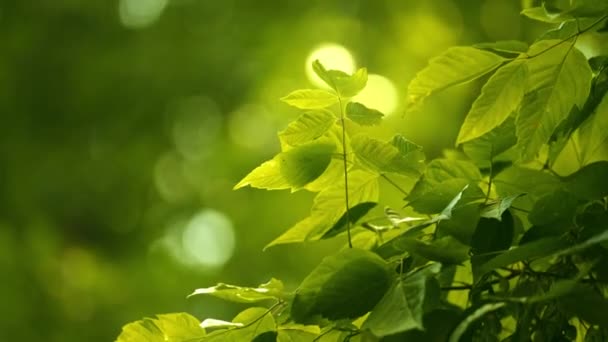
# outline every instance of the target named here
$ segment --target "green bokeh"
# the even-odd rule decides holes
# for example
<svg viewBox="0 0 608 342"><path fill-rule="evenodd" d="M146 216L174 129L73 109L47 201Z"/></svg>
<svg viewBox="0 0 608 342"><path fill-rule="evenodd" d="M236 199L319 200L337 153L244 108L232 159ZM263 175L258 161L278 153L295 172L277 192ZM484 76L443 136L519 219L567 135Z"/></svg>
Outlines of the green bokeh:
<svg viewBox="0 0 608 342"><path fill-rule="evenodd" d="M332 241L306 246L280 246L262 253L263 247L308 212L312 194L231 189L247 172L279 151L275 133L298 113L277 99L291 91L311 86L305 75L305 62L311 51L324 41L343 45L353 54L356 64L393 81L401 105L373 135L383 138L399 132L423 146L431 157L452 146L478 83L450 90L416 113L402 115L407 83L429 58L450 46L502 39L530 40L538 29L519 16L520 2L509 0L466 1L444 0L422 1L276 1L132 0L108 1L39 0L0 2L0 273L0 341L110 341L117 336L123 323L159 313L187 311L198 317L230 318L242 307L202 297L186 298L194 289L222 282L257 286L275 276L293 288L321 258L344 241ZM194 262L192 255L181 251L184 230L198 213L211 213L233 224L235 238L234 251L222 266Z"/></svg>

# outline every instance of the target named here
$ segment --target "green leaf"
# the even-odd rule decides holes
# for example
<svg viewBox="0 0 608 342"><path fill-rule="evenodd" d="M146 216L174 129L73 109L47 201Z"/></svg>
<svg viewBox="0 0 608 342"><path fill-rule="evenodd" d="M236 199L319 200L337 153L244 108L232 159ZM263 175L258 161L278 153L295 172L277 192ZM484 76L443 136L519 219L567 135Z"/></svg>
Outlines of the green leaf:
<svg viewBox="0 0 608 342"><path fill-rule="evenodd" d="M338 222L345 212L346 208L344 186L343 178L341 181L322 191L315 197L310 216L299 222L264 248L282 244L319 240L331 229L338 226ZM379 191L378 176L361 170L357 170L349 173L348 179L349 189L349 203L351 208L363 203L378 202L379 196Z"/></svg>
<svg viewBox="0 0 608 342"><path fill-rule="evenodd" d="M238 323L238 326L233 328L214 331L206 336L201 342L229 342L252 341L258 336L268 332L272 332L276 331L276 325L273 317L267 308L259 307L253 307L245 310L240 313L233 319L233 323Z"/></svg>
<svg viewBox="0 0 608 342"><path fill-rule="evenodd" d="M336 147L335 145L326 143L311 143L296 147L280 154L276 157L278 161L281 173L285 180L296 190L317 179L327 168L330 162Z"/></svg>
<svg viewBox="0 0 608 342"><path fill-rule="evenodd" d="M601 152L604 152L603 157L606 158L605 150L608 150L608 96L604 95L601 101L597 106L593 115L584 122L580 128L578 136L579 145L584 146L584 150L582 151L581 160L583 164L586 164L602 156Z"/></svg>
<svg viewBox="0 0 608 342"><path fill-rule="evenodd" d="M349 248L326 258L307 276L296 291L291 310L291 316L297 323L305 323L311 321L318 316L333 320L358 318L372 309L383 296L390 286L392 281L392 273L385 261L375 254L364 250Z"/></svg>
<svg viewBox="0 0 608 342"><path fill-rule="evenodd" d="M575 173L563 179L567 190L579 199L588 200L596 200L608 196L608 183L605 178L608 174L608 161L600 161L586 166Z"/></svg>
<svg viewBox="0 0 608 342"><path fill-rule="evenodd" d="M491 271L497 268L503 267L521 261L550 255L569 245L564 240L558 237L550 237L548 238L542 238L509 250L491 259L479 267L479 274L481 275Z"/></svg>
<svg viewBox="0 0 608 342"><path fill-rule="evenodd" d="M202 339L205 335L205 330L199 326L199 321L194 317L185 313L168 314L158 315L156 320L148 318L128 324L124 326L121 333L115 342L185 342L194 339Z"/></svg>
<svg viewBox="0 0 608 342"><path fill-rule="evenodd" d="M413 149L411 145L405 146L407 143L399 138L395 138L401 149L390 143L384 142L361 134L352 138L351 142L354 152L363 165L372 170L380 174L390 172L408 175L418 176L423 166L423 159L420 150Z"/></svg>
<svg viewBox="0 0 608 342"><path fill-rule="evenodd" d="M324 135L333 125L336 119L332 113L325 111L311 111L303 114L294 121L289 124L286 129L278 133L281 142L291 146L298 146L316 139Z"/></svg>
<svg viewBox="0 0 608 342"><path fill-rule="evenodd" d="M319 327L314 325L308 326L297 324L286 324L288 325L283 325L278 328L277 342L308 342L312 341L319 336L321 331Z"/></svg>
<svg viewBox="0 0 608 342"><path fill-rule="evenodd" d="M522 59L518 59L498 69L489 79L482 89L480 95L473 104L460 130L457 140L457 145L482 136L502 124L519 106L524 94L524 89L526 77L526 61Z"/></svg>
<svg viewBox="0 0 608 342"><path fill-rule="evenodd" d="M265 162L253 170L234 186L234 190L247 186L263 189L272 190L289 189L291 186L282 174L281 171L278 159L276 158Z"/></svg>
<svg viewBox="0 0 608 342"><path fill-rule="evenodd" d="M478 78L492 71L500 66L506 59L490 52L470 47L452 47L442 54L430 60L429 65L417 74L415 78L411 81L408 87L406 105L409 110L421 105L425 98L433 94L455 85L468 82Z"/></svg>
<svg viewBox="0 0 608 342"><path fill-rule="evenodd" d="M512 166L497 175L494 179L494 184L499 195L503 197L525 193L527 194L526 198L533 197L535 199L555 190L562 186L560 179L547 172L516 166Z"/></svg>
<svg viewBox="0 0 608 342"><path fill-rule="evenodd" d="M557 14L551 14L547 12L544 6L533 7L527 8L521 11L521 14L531 19L547 23L560 23L564 20Z"/></svg>
<svg viewBox="0 0 608 342"><path fill-rule="evenodd" d="M268 282L256 288L247 287L243 287L220 283L212 287L196 289L190 296L204 294L230 301L244 303L253 303L266 300L282 298L284 296L283 289L283 283L279 280L273 278Z"/></svg>
<svg viewBox="0 0 608 342"><path fill-rule="evenodd" d="M490 218L481 218L478 223L477 227L471 239L471 261L474 275L477 280L482 274L477 272L480 266L489 260L494 256L493 252L506 250L511 246L514 236L514 221L510 211L505 211L501 220Z"/></svg>
<svg viewBox="0 0 608 342"><path fill-rule="evenodd" d="M473 47L480 49L493 50L499 52L516 54L525 53L529 48L527 43L521 41L513 40L505 40L501 41L474 44Z"/></svg>
<svg viewBox="0 0 608 342"><path fill-rule="evenodd" d="M361 329L369 329L376 337L382 337L414 329L423 330L423 321L424 305L427 294L426 288L428 279L437 275L441 268L440 264L435 263L401 280L395 282L372 311L364 323Z"/></svg>
<svg viewBox="0 0 608 342"><path fill-rule="evenodd" d="M374 202L363 202L351 207L348 214L345 212L339 220L334 224L332 228L325 233L322 238L325 239L333 237L341 233L346 231L348 226L346 222L350 221L352 227L372 209L378 204Z"/></svg>
<svg viewBox="0 0 608 342"><path fill-rule="evenodd" d="M338 70L326 70L322 64L317 60L313 62L313 69L315 72L324 82L338 93L341 98L349 98L356 95L364 88L367 83L367 69L363 68L357 70L352 76Z"/></svg>
<svg viewBox="0 0 608 342"><path fill-rule="evenodd" d="M328 107L338 103L338 98L335 94L325 90L317 89L300 89L292 92L281 99L283 101L292 106L302 109L320 109Z"/></svg>
<svg viewBox="0 0 608 342"><path fill-rule="evenodd" d="M470 162L461 160L441 159L436 159L429 163L423 175L414 186L410 193L406 198L408 205L412 206L417 212L422 213L431 214L440 212L464 187L469 185L462 197L467 201L462 201L463 204L484 197L483 193L476 184L481 180L481 174L478 168Z"/></svg>
<svg viewBox="0 0 608 342"><path fill-rule="evenodd" d="M350 119L358 124L367 126L376 125L380 124L384 115L379 110L371 109L358 102L349 102L346 107L346 116Z"/></svg>
<svg viewBox="0 0 608 342"><path fill-rule="evenodd" d="M490 201L483 206L481 211L480 216L484 218L493 218L499 220L501 220L504 212L510 208L514 200L524 195L525 194L517 194L509 196L503 197L496 200Z"/></svg>
<svg viewBox="0 0 608 342"><path fill-rule="evenodd" d="M515 133L515 120L510 117L505 120L502 124L491 131L478 138L466 142L462 145L464 153L475 162L476 165L481 168L490 168L491 165L498 156L516 144L517 140Z"/></svg>
<svg viewBox="0 0 608 342"><path fill-rule="evenodd" d="M558 301L558 305L565 311L593 325L598 325L604 328L608 328L608 315L605 314L608 312L608 301L592 287L588 285L580 284L574 288L569 295L563 297Z"/></svg>
<svg viewBox="0 0 608 342"><path fill-rule="evenodd" d="M573 220L577 207L577 200L569 193L562 190L558 190L547 194L536 201L531 211L528 216L529 221L534 225L540 226L544 225L559 226L569 226L573 225Z"/></svg>
<svg viewBox="0 0 608 342"><path fill-rule="evenodd" d="M583 107L589 93L592 75L591 70L584 55L574 47L572 42L555 45L561 41L551 40L537 42L532 45L528 54L536 57L528 59L527 65L528 69L527 88L516 123L518 142L523 160L533 160L543 145L548 142L553 133L562 120L566 119L573 106Z"/></svg>

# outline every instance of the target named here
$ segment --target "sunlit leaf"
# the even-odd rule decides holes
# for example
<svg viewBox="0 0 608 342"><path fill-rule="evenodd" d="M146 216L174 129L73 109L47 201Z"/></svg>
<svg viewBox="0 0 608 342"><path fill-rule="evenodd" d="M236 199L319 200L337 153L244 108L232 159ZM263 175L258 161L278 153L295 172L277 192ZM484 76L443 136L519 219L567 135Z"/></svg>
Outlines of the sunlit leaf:
<svg viewBox="0 0 608 342"><path fill-rule="evenodd" d="M326 258L306 277L296 291L291 310L291 316L296 322L305 323L312 320L317 316L334 320L359 317L371 310L383 296L390 286L392 281L392 275L385 261L370 251L349 248Z"/></svg>
<svg viewBox="0 0 608 342"><path fill-rule="evenodd" d="M354 74L350 75L338 70L326 70L322 64L317 60L313 62L313 69L318 76L328 85L332 88L343 98L349 98L356 95L366 86L368 77L367 73L367 69L363 68L358 69Z"/></svg>
<svg viewBox="0 0 608 342"><path fill-rule="evenodd" d="M317 326L311 325L289 324L279 326L278 331L277 342L308 342L312 341L320 335L321 329Z"/></svg>
<svg viewBox="0 0 608 342"><path fill-rule="evenodd" d="M205 335L205 330L199 326L199 321L194 317L185 313L168 314L158 315L156 319L152 319L148 318L128 324L124 326L121 333L116 342L167 342L185 342L194 339L202 339Z"/></svg>
<svg viewBox="0 0 608 342"><path fill-rule="evenodd" d="M328 91L320 89L302 89L294 91L281 99L283 101L292 106L302 109L322 109L338 103L338 97L334 94Z"/></svg>
<svg viewBox="0 0 608 342"><path fill-rule="evenodd" d="M196 289L190 296L197 295L208 295L235 302L250 303L272 299L282 298L284 296L283 289L283 285L281 281L273 278L268 282L256 288L238 286L220 283L212 287Z"/></svg>
<svg viewBox="0 0 608 342"><path fill-rule="evenodd" d="M523 59L518 59L498 69L489 79L482 89L480 94L473 104L461 128L456 142L460 144L482 136L502 124L519 106L524 94L526 75L526 61Z"/></svg>
<svg viewBox="0 0 608 342"><path fill-rule="evenodd" d="M317 179L326 169L331 161L332 155L336 149L335 145L324 143L313 143L299 146L277 155L280 171L285 180L296 190Z"/></svg>
<svg viewBox="0 0 608 342"><path fill-rule="evenodd" d="M529 47L527 43L521 41L513 40L505 40L501 41L474 44L473 47L477 48L482 49L492 50L500 52L518 54L523 53L527 51Z"/></svg>
<svg viewBox="0 0 608 342"><path fill-rule="evenodd" d="M423 165L423 160L419 159L423 156L419 150L412 149L406 153L391 143L381 141L362 134L360 134L351 139L352 148L360 161L368 168L379 173L385 173L390 172L416 176L420 175ZM399 139L400 147L411 148L403 146L404 142Z"/></svg>
<svg viewBox="0 0 608 342"><path fill-rule="evenodd" d="M282 142L289 145L294 146L300 145L311 141L320 137L328 131L334 123L336 118L332 113L324 111L311 111L303 114L294 121L289 124L286 129L279 132L279 137Z"/></svg>
<svg viewBox="0 0 608 342"><path fill-rule="evenodd" d="M274 318L267 308L259 307L253 307L244 310L233 319L233 323L239 323L242 325L227 329L217 330L207 335L201 342L230 342L253 341L259 336L266 333L276 331L276 326Z"/></svg>
<svg viewBox="0 0 608 342"><path fill-rule="evenodd" d="M364 105L360 103L356 102L349 102L346 107L346 116L353 121L361 125L365 125L367 126L372 125L376 125L380 124L384 115L380 111L373 109L368 108Z"/></svg>
<svg viewBox="0 0 608 342"><path fill-rule="evenodd" d="M408 87L406 105L409 110L420 105L426 97L455 85L468 82L480 77L492 71L501 65L506 59L490 52L470 47L454 47L449 49L441 55L430 60L429 65L417 74L415 78L411 81Z"/></svg>
<svg viewBox="0 0 608 342"><path fill-rule="evenodd" d="M238 183L234 187L235 190L246 186L250 186L256 188L271 190L289 189L291 186L282 174L281 171L278 159L277 158L265 162L253 170Z"/></svg>
<svg viewBox="0 0 608 342"><path fill-rule="evenodd" d="M495 159L517 143L517 138L515 132L515 121L512 117L508 117L502 124L491 131L477 138L464 143L462 146L465 154L474 161L477 166L481 168L490 168L491 165L495 163Z"/></svg>
<svg viewBox="0 0 608 342"><path fill-rule="evenodd" d="M560 122L567 117L574 105L582 108L589 93L592 75L591 70L584 55L574 47L572 42L556 45L559 41L551 40L539 41L531 46L528 54L536 57L528 59L527 65L528 69L527 88L516 123L518 142L523 160L530 160L534 159L542 146L547 143Z"/></svg>

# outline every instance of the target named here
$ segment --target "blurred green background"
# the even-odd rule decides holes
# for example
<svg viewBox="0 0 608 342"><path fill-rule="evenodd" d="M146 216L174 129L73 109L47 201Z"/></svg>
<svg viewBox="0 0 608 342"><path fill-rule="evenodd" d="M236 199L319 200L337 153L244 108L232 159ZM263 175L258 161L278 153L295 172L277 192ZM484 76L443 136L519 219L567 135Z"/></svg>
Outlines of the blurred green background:
<svg viewBox="0 0 608 342"><path fill-rule="evenodd" d="M324 1L150 0L85 1L77 0L0 1L0 303L0 341L111 341L119 334L122 324L159 313L186 311L200 317L231 318L241 307L206 298L186 298L194 289L222 282L254 286L276 276L293 288L324 255L344 241L332 241L306 246L282 246L262 252L263 246L309 212L311 194L231 189L241 177L280 150L275 134L299 113L277 99L295 89L315 86L306 63L317 57L327 66L348 71L365 66L373 76L361 101L389 114L384 127L371 133L385 138L399 131L424 147L431 158L452 145L478 83L444 93L415 114L403 115L403 101L408 81L433 56L450 46L505 39L533 40L538 28L518 14L523 2L514 0L431 1L363 0Z"/></svg>

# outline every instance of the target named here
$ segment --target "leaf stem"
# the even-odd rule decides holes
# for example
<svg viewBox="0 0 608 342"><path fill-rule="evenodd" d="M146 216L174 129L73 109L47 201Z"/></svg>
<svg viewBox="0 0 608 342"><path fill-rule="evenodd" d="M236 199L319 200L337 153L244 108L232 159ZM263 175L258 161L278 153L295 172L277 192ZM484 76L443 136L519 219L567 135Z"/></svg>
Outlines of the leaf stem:
<svg viewBox="0 0 608 342"><path fill-rule="evenodd" d="M406 191L399 185L394 181L389 178L388 177L386 174L383 173L379 175L383 178L394 187L403 194L407 196L408 194L408 192Z"/></svg>
<svg viewBox="0 0 608 342"><path fill-rule="evenodd" d="M351 228L350 207L349 202L348 179L348 164L347 160L346 139L346 134L345 119L344 108L342 103L342 99L338 91L337 94L340 110L340 118L342 129L342 152L344 171L344 180L345 198L346 214L347 228L347 232L348 242L349 248L352 248Z"/></svg>

